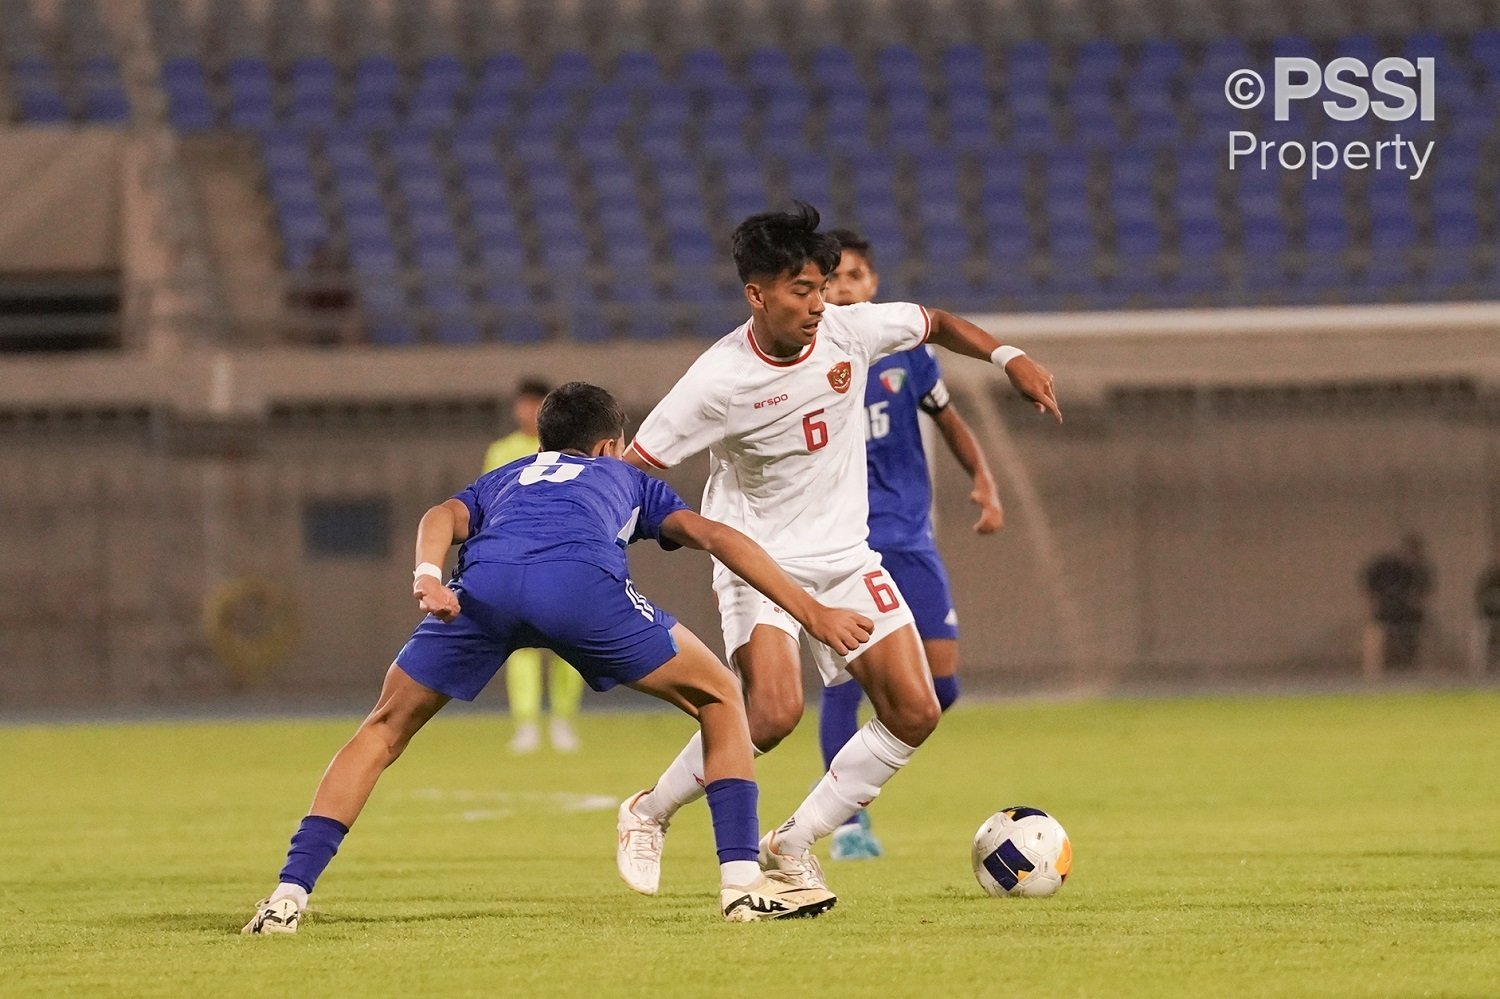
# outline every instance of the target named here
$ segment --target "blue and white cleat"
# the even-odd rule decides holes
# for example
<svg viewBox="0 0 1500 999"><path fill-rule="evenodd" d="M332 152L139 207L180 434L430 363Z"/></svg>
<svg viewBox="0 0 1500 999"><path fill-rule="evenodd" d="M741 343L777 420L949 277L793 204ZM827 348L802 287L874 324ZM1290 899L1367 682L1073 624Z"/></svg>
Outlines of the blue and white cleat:
<svg viewBox="0 0 1500 999"><path fill-rule="evenodd" d="M830 848L830 859L837 861L848 861L877 859L883 855L883 848L870 830L870 821L866 812L860 811L857 824L841 826L834 831Z"/></svg>

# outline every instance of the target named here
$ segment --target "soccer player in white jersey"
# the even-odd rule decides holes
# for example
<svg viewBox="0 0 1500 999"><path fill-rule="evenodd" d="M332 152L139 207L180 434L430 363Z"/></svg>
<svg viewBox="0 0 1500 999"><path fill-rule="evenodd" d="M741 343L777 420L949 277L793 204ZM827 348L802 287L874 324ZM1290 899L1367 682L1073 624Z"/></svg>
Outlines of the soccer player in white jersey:
<svg viewBox="0 0 1500 999"><path fill-rule="evenodd" d="M866 392L866 450L869 485L869 545L880 555L883 565L912 611L942 711L947 712L959 697L958 656L958 620L945 565L937 548L932 519L933 487L919 414L926 414L972 482L970 498L981 510L973 531L982 535L994 533L1003 526L1003 511L994 477L979 442L950 397L932 347L925 346L888 355L871 366ZM870 242L847 228L831 231L841 244L842 256L826 287L825 299L836 306L873 301L880 285ZM847 682L824 688L817 724L825 768L858 730L862 692L857 683ZM835 860L877 859L883 853L866 809L833 832L828 855Z"/></svg>
<svg viewBox="0 0 1500 999"><path fill-rule="evenodd" d="M702 513L732 525L760 543L790 575L826 604L859 610L875 623L869 642L844 655L810 640L797 623L717 562L714 581L727 654L742 676L753 745L768 752L791 732L803 713L799 641L829 686L853 675L867 694L876 714L836 755L828 771L790 818L760 841L760 863L811 886L827 887L810 847L869 804L935 728L941 713L911 611L866 541L868 508L863 406L868 368L880 357L927 342L1001 366L1015 388L1041 411L1061 420L1050 374L1024 354L962 318L909 303L827 305L822 289L841 258L838 238L818 230L819 212L800 201L792 211L751 216L738 226L733 237L734 258L752 317L701 355L642 424L625 458L643 469L666 469L707 448L712 459ZM619 810L617 863L623 879L635 890L650 895L658 890L664 833L677 809L703 794L702 741L696 735L651 788L626 799Z"/></svg>

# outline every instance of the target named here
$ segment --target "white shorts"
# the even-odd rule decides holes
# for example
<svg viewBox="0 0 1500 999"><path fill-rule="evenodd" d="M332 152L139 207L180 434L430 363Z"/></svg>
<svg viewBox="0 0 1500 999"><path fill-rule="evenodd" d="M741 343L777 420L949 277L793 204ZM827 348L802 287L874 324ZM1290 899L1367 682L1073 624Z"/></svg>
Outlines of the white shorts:
<svg viewBox="0 0 1500 999"><path fill-rule="evenodd" d="M846 666L886 636L914 622L913 615L891 577L883 570L880 555L865 545L836 560L820 560L815 563L781 562L781 567L819 601L830 607L859 611L875 623L870 640L848 654L842 654L805 634L798 622L716 560L713 582L728 659L731 663L735 652L749 641L753 629L760 624L778 628L800 642L804 662L815 664L825 686L835 686L850 679Z"/></svg>

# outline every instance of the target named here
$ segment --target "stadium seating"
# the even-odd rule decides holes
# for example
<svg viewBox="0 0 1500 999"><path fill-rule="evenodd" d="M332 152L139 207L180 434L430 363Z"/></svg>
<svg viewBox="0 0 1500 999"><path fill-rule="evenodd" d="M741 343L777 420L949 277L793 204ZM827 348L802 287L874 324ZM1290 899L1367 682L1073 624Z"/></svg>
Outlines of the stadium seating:
<svg viewBox="0 0 1500 999"><path fill-rule="evenodd" d="M699 333L740 313L726 235L740 217L796 197L818 204L830 224L859 226L873 240L887 287L967 309L997 310L1460 298L1494 294L1500 29L1388 4L1361 23L1325 7L1299 21L1283 0L1257 0L1255 18L1216 16L1211 5L1192 5L1180 23L1161 23L1149 4L1110 27L1061 16L968 31L921 23L900 39L885 24L860 24L861 3L809 5L826 31L811 42L726 8L694 11L673 0L644 6L650 29L627 30L607 5L435 4L270 0L264 5L163 0L147 5L168 122L185 135L231 129L256 136L286 269L305 268L320 248L347 262L376 339L392 343ZM1372 126L1312 120L1277 123L1232 108L1224 98L1225 75L1281 55L1437 58L1439 116L1424 132L1439 148L1423 178L1228 167L1227 132L1246 128L1276 140L1378 136ZM0 44L10 119L24 124L117 123L130 115L119 73L121 51L91 0L0 0ZM385 274L399 274L409 295L365 294ZM595 15L617 25L611 41L578 21Z"/></svg>

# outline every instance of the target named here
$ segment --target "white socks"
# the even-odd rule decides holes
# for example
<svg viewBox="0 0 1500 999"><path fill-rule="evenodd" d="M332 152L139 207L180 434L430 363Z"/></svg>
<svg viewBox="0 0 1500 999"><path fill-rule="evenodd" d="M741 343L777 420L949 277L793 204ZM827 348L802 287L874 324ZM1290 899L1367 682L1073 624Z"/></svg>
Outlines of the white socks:
<svg viewBox="0 0 1500 999"><path fill-rule="evenodd" d="M793 856L805 853L819 839L831 833L875 799L886 782L913 757L915 749L896 739L878 719L872 719L855 734L835 756L828 771L794 813L776 832L776 851Z"/></svg>
<svg viewBox="0 0 1500 999"><path fill-rule="evenodd" d="M720 863L721 873L721 888L743 888L754 884L761 876L762 872L758 862L753 860L743 860Z"/></svg>
<svg viewBox="0 0 1500 999"><path fill-rule="evenodd" d="M282 881L272 893L270 897L272 901L285 897L292 898L297 904L299 911L306 909L309 901L309 893L299 885Z"/></svg>
<svg viewBox="0 0 1500 999"><path fill-rule="evenodd" d="M704 762L701 731L694 734L687 744L657 781L654 787L639 797L631 807L637 814L666 825L679 808L705 795Z"/></svg>
<svg viewBox="0 0 1500 999"><path fill-rule="evenodd" d="M872 719L837 753L829 769L785 825L776 831L777 852L796 855L807 851L816 840L828 835L876 798L884 784L911 759L916 749L900 741L877 719ZM632 806L636 813L666 826L679 808L705 795L703 756L701 733L696 732L649 792L644 793ZM737 883L725 879L725 885Z"/></svg>

